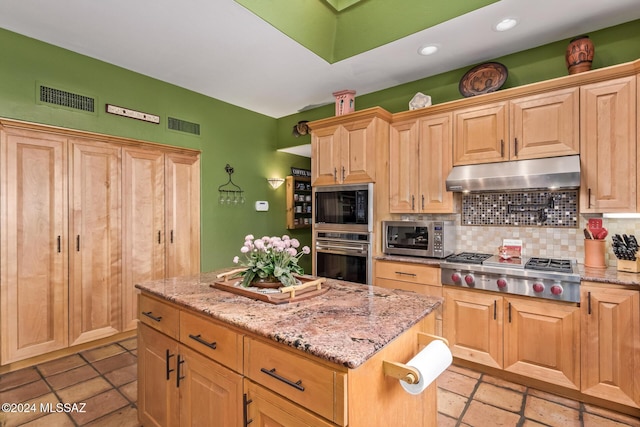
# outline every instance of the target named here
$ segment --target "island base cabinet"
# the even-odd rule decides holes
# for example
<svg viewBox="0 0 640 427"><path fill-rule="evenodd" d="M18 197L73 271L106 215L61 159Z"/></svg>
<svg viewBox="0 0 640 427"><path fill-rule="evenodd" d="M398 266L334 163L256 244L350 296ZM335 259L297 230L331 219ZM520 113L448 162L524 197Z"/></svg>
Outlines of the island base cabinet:
<svg viewBox="0 0 640 427"><path fill-rule="evenodd" d="M256 427L332 427L337 425L328 422L322 418L292 403L288 400L249 380L245 379L244 413L245 425L250 425Z"/></svg>

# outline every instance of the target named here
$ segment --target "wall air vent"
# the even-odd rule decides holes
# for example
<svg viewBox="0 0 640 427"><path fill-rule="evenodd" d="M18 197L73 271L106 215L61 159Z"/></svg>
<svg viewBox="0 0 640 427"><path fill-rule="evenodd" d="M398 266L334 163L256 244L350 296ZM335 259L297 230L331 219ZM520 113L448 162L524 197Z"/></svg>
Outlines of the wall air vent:
<svg viewBox="0 0 640 427"><path fill-rule="evenodd" d="M200 124L190 122L172 117L168 117L168 127L169 129L192 134L196 135L200 135Z"/></svg>
<svg viewBox="0 0 640 427"><path fill-rule="evenodd" d="M39 98L40 102L47 103L88 112L95 113L95 99L90 97L65 91L42 85L39 88Z"/></svg>

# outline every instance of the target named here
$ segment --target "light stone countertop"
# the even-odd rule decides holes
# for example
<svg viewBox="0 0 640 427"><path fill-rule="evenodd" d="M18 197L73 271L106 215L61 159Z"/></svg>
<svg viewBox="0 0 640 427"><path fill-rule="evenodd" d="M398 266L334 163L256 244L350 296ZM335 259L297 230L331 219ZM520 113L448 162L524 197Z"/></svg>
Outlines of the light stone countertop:
<svg viewBox="0 0 640 427"><path fill-rule="evenodd" d="M224 270L187 277L178 277L137 284L136 288L144 292L225 323L286 345L337 364L350 368L357 368L384 346L407 330L441 305L442 298L425 296L411 292L375 287L328 279L323 285L331 288L325 293L307 300L286 304L276 305L213 288L209 285L216 281L216 274Z"/></svg>

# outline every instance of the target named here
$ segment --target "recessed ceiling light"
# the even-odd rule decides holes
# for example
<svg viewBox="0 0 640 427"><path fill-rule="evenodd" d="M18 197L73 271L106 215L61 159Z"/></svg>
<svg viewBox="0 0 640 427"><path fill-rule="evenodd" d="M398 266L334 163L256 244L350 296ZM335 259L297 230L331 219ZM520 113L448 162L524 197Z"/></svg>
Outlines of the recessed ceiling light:
<svg viewBox="0 0 640 427"><path fill-rule="evenodd" d="M431 44L433 45L427 45L423 46L418 49L418 53L425 56L433 54L438 51L439 47L435 45Z"/></svg>
<svg viewBox="0 0 640 427"><path fill-rule="evenodd" d="M505 18L496 24L494 27L495 30L500 32L509 30L516 26L518 22L517 19L513 18Z"/></svg>

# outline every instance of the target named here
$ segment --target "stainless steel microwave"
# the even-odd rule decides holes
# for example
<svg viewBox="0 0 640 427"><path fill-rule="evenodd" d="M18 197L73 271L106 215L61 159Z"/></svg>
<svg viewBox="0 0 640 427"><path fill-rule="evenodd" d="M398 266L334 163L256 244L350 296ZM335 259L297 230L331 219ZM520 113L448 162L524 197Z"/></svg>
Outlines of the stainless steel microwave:
<svg viewBox="0 0 640 427"><path fill-rule="evenodd" d="M427 221L383 221L383 252L387 254L439 258L443 258L454 253L456 240L455 226L453 221Z"/></svg>
<svg viewBox="0 0 640 427"><path fill-rule="evenodd" d="M356 184L352 185L322 186L313 188L315 202L313 208L314 225L316 229L335 230L348 230L362 232L373 232L373 184Z"/></svg>

